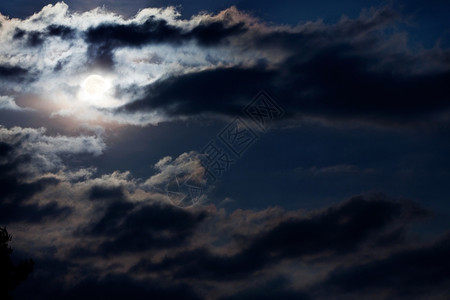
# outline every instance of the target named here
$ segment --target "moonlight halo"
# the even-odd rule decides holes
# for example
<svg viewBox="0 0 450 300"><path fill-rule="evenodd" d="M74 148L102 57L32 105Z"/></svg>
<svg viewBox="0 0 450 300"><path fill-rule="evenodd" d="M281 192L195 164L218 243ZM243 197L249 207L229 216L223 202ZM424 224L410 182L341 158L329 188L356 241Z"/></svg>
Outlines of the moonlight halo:
<svg viewBox="0 0 450 300"><path fill-rule="evenodd" d="M101 108L110 108L119 106L121 103L116 99L112 96L113 92L113 85L111 80L105 76L102 76L98 74L90 74L81 82L80 86L80 90L78 94L78 99L86 103L90 106Z"/></svg>

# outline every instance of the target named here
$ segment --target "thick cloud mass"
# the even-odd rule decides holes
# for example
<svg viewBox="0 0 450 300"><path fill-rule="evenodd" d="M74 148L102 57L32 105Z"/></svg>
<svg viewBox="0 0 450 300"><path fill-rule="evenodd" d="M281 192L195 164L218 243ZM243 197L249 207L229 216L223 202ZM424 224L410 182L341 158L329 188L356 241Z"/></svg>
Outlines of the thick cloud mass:
<svg viewBox="0 0 450 300"><path fill-rule="evenodd" d="M122 189L101 187L94 184L88 193L96 203L107 201L104 212L96 221L83 223L73 235L66 254L51 259L43 257L35 263L38 267L33 278L19 294L27 298L27 288L44 296L52 292L63 297L81 294L90 299L97 293L109 293L111 282L120 282L119 294L135 295L136 299L158 295L165 297L181 289L191 297L203 299L204 288L208 287L207 295L236 298L252 295L260 299L266 293L256 288L263 282L285 297L326 299L335 294L370 297L380 291L390 296L413 295L419 299L442 294L448 281L445 274L448 267L442 263L448 250L448 238L429 244L416 242L408 234L413 223L430 215L429 211L412 202L393 200L381 195L359 196L321 210L291 212L278 209L255 211L237 211L230 214L207 207L185 210L152 200L136 203ZM56 283L63 278L70 278L76 269L77 279L61 287ZM408 269L412 266L429 271L414 275ZM322 275L317 277L305 274L321 269ZM412 280L414 284L414 290L405 291ZM232 292L225 290L230 284L234 287ZM48 276L51 269L56 277ZM87 295L89 289L96 293ZM46 279L46 285L38 285ZM274 282L273 278L284 278ZM295 266L295 272L288 271ZM353 286L356 280L360 286ZM279 266L292 266L286 269Z"/></svg>
<svg viewBox="0 0 450 300"><path fill-rule="evenodd" d="M7 53L0 62L0 76L13 83L2 87L2 94L12 96L18 92L46 94L46 98L65 96L66 103L53 111L55 115L87 119L101 119L111 122L146 124L201 115L223 115L234 116L260 89L265 89L286 109L288 117L301 120L320 119L327 122L356 120L385 125L396 123L415 124L429 124L437 121L431 117L439 114L439 122L447 123L448 105L450 62L448 49L411 50L405 33L394 29L397 24L404 22L404 18L390 8L367 11L354 20L343 18L335 24L327 25L319 21L302 24L294 27L268 25L232 7L216 15L200 14L188 20L182 18L174 8L158 9L145 9L128 19L100 9L82 13L71 13L65 3L57 3L24 20L12 19L2 16L1 53ZM73 98L88 73L101 73L113 83L108 95L118 108L99 111L87 103L76 105L78 100ZM32 85L13 85L29 79ZM81 112L79 106L88 104Z"/></svg>
<svg viewBox="0 0 450 300"><path fill-rule="evenodd" d="M287 259L296 258L314 263L315 258L311 262L309 256L324 256L320 259L328 259L332 260L361 249L366 245L378 240L382 240L396 232L403 230L403 226L416 219L428 215L427 211L410 203L395 203L382 199L372 199L368 201L362 197L356 197L340 205L309 216L296 217L283 219L273 228L265 232L260 232L250 235L235 233L234 237L239 243L243 243L241 251L231 256L216 255L211 253L206 249L199 249L180 254L172 258L167 258L157 265L142 260L134 269L144 271L156 271L172 267L176 269L175 276L190 278L194 277L224 279L235 279L239 276L251 274L268 266ZM386 245L376 243L369 246L375 248L382 248ZM394 244L402 241L401 236L397 236L397 240L391 240Z"/></svg>
<svg viewBox="0 0 450 300"><path fill-rule="evenodd" d="M112 299L126 295L138 299L147 297L207 299L259 297L270 297L258 288L262 284L273 287L272 291L284 298L326 299L335 294L374 298L380 291L391 297L410 295L423 299L443 295L448 284L447 267L444 263L449 239L445 236L434 242L423 242L414 237L411 227L417 222L430 217L432 212L411 201L394 199L378 194L356 196L325 208L309 211L288 211L278 208L226 211L212 204L181 208L174 205L161 188L170 182L174 174L196 174L202 171L197 152L185 153L176 158L165 157L155 164L155 174L146 180L135 178L128 172L114 172L110 174L97 174L95 169L69 169L63 158L66 153L73 155L99 155L105 148L102 136L49 136L44 130L17 127L10 129L2 128L0 148L1 222L13 228L15 224L26 225L27 230L17 230L18 248L33 254L36 262L35 273L16 294L19 299L26 299L36 294L43 298L94 298L99 294L111 295ZM409 270L411 265L428 272L414 276ZM414 282L414 290L408 290L409 283ZM356 280L361 288L353 287Z"/></svg>
<svg viewBox="0 0 450 300"><path fill-rule="evenodd" d="M54 137L46 136L44 128L36 129L15 127L10 130L0 126L0 195L1 199L0 206L0 219L4 223L20 222L22 221L35 223L50 218L60 218L70 213L71 209L54 201L46 201L42 203L34 197L48 188L56 186L60 183L60 179L54 174L47 174L48 171L56 172L64 168L61 156L67 153L74 154L88 152L100 154L105 146L102 141L94 137L77 137L73 138L60 136Z"/></svg>

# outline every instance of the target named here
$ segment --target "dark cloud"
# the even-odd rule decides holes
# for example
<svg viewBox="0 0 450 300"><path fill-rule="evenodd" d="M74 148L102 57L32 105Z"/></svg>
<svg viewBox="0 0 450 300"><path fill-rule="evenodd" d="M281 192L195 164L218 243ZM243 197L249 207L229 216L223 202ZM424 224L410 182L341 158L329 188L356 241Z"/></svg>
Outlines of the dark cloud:
<svg viewBox="0 0 450 300"><path fill-rule="evenodd" d="M2 197L3 201L20 202L28 199L37 193L45 189L46 187L55 185L59 183L59 179L49 177L36 180L32 182L22 182L19 177L9 176L7 175L3 177L3 173L0 180L1 181L0 185L2 190L0 197Z"/></svg>
<svg viewBox="0 0 450 300"><path fill-rule="evenodd" d="M135 58L132 52L145 45L169 44L181 50L186 44L199 52L182 58L164 57L162 67L176 61L187 69L174 71L162 68L162 73L150 70L148 74L141 75L159 79L146 87L134 83L118 87L115 97L125 98L126 103L118 112L118 117L133 120L137 123L143 122L144 116L135 121L140 112L157 112L164 118L217 114L231 116L238 114L243 106L261 90L266 90L286 111L286 115L290 118L370 122L384 125L446 123L450 104L446 96L450 91L447 83L450 78L450 50L436 47L432 49L416 50L409 47L404 32L399 31L398 25L404 23L406 18L387 6L363 14L355 19L343 18L335 24L326 24L319 22L306 23L295 27L283 26L276 27L262 22L234 8L230 8L216 15L200 15L190 20L180 20L172 10L172 16L156 13L145 20L116 18L106 18L102 12L96 12L100 21L81 30L75 23L69 26L46 23L42 31L24 30L27 25L20 25L13 35L13 39L22 40L30 46L39 46L50 38L59 37L65 41L76 37L87 46L86 58L82 53L75 59L88 62L82 66L91 69L97 67L106 69L130 67L130 72L141 72L142 64L152 64L153 57L158 57L158 53L149 53L148 57ZM24 78L26 70L18 67L4 66L0 70L0 76L7 78ZM74 64L70 56L52 62L51 68L56 71L62 70L64 64ZM67 7L62 4L51 8L55 12L66 13ZM121 59L116 61L116 51L121 48ZM48 19L42 11L41 18ZM123 116L128 112L134 116Z"/></svg>
<svg viewBox="0 0 450 300"><path fill-rule="evenodd" d="M67 62L68 61L61 60L60 61L59 60L53 70L54 72L58 72L62 70L64 66Z"/></svg>
<svg viewBox="0 0 450 300"><path fill-rule="evenodd" d="M4 65L0 65L0 78L7 80L12 80L23 81L25 78L29 73L27 69L22 68L18 66L8 65L2 64Z"/></svg>
<svg viewBox="0 0 450 300"><path fill-rule="evenodd" d="M0 196L2 203L9 202L18 204L30 198L37 193L40 192L49 186L58 184L59 180L53 177L49 177L37 179L30 182L25 180L27 176L21 169L21 167L25 166L31 162L31 156L26 154L15 157L11 155L17 145L1 142L0 145L0 159L2 160L0 163Z"/></svg>
<svg viewBox="0 0 450 300"><path fill-rule="evenodd" d="M275 72L266 70L262 68L255 68L251 69L235 67L233 68L221 68L183 75L173 77L156 82L148 87L146 92L147 98L133 102L125 106L125 110L134 111L162 109L172 116L182 115L194 115L209 112L221 114L235 115L239 113L245 104L263 87L267 88L275 77Z"/></svg>
<svg viewBox="0 0 450 300"><path fill-rule="evenodd" d="M28 46L32 47L36 47L41 46L44 42L45 40L41 33L36 31L32 31L27 33L27 37L26 42Z"/></svg>
<svg viewBox="0 0 450 300"><path fill-rule="evenodd" d="M40 223L45 221L58 219L69 216L72 211L69 207L62 207L58 204L54 202L51 203L42 205L34 204L26 204L6 203L0 204L0 222L3 224L10 224L15 222L36 223Z"/></svg>
<svg viewBox="0 0 450 300"><path fill-rule="evenodd" d="M70 214L71 210L70 208L61 206L55 202L51 202L47 204L41 205L34 203L27 203L26 200L32 197L47 188L47 187L56 185L59 181L54 178L45 178L29 182L23 182L20 176L15 176L3 171L10 166L0 165L0 222L3 224L7 224L15 222L25 222L34 223L41 222L48 219L56 219Z"/></svg>
<svg viewBox="0 0 450 300"><path fill-rule="evenodd" d="M131 269L132 272L145 273L150 273L171 270L175 278L179 279L196 278L221 281L230 280L236 280L246 278L255 272L262 269L268 264L279 262L271 259L269 257L265 257L265 253L259 253L253 249L244 251L232 256L218 255L212 253L207 249L196 249L191 251L184 251L173 257L168 257L159 263L153 263L144 259Z"/></svg>
<svg viewBox="0 0 450 300"><path fill-rule="evenodd" d="M107 187L100 185L95 185L90 189L88 197L96 203L99 207L99 209L103 209L104 213L99 219L85 227L79 228L76 232L77 237L85 235L92 236L113 236L119 233L121 223L125 217L136 205L128 201L127 200L122 187L118 186ZM79 247L71 252L74 256L78 256L82 253L87 254L92 252Z"/></svg>
<svg viewBox="0 0 450 300"><path fill-rule="evenodd" d="M16 28L15 33L14 31L13 39L21 39L26 35L26 31L19 28Z"/></svg>
<svg viewBox="0 0 450 300"><path fill-rule="evenodd" d="M45 39L44 35L42 32L36 31L27 31L20 29L16 29L12 39L19 40L25 39L26 43L27 46L32 47L36 47L40 46L44 43Z"/></svg>
<svg viewBox="0 0 450 300"><path fill-rule="evenodd" d="M181 285L171 284L167 287L162 282L147 280L138 281L124 275L120 276L108 276L103 279L88 279L79 283L63 293L65 299L98 299L104 297L108 299L166 299L201 299L186 285Z"/></svg>
<svg viewBox="0 0 450 300"><path fill-rule="evenodd" d="M277 30L256 36L253 42L257 47L272 49L280 48L298 50L302 50L302 53L306 58L320 48L342 43L365 46L373 46L385 41L379 37L379 31L389 27L402 19L401 15L389 7L383 7L373 11L369 14L363 15L356 19L343 19L337 23L329 26L320 23L312 24L299 32L295 32L284 30Z"/></svg>
<svg viewBox="0 0 450 300"><path fill-rule="evenodd" d="M158 231L161 230L168 230L181 231L190 230L206 217L206 212L192 212L172 205L155 203L153 204L147 205L127 216L123 225L125 229L146 228Z"/></svg>
<svg viewBox="0 0 450 300"><path fill-rule="evenodd" d="M240 66L210 69L161 79L147 87L146 96L125 106L125 110L131 112L160 109L172 116L192 116L207 112L234 116L239 112L241 107L262 89L268 91L285 110L290 117L318 117L330 120L345 119L387 123L399 122L414 123L432 121L434 114L446 111L450 108L448 99L450 74L449 51L437 49L413 53L402 45L396 44L393 37L387 37L380 32L390 28L399 15L387 8L374 12L373 16L363 16L356 20L343 21L331 26L316 23L299 32L293 32L280 30L267 33L253 33L249 36L248 47L255 50L265 49L269 51L287 50L291 53L285 60L275 65L263 61L253 66Z"/></svg>
<svg viewBox="0 0 450 300"><path fill-rule="evenodd" d="M105 238L96 251L90 251L85 249L78 248L71 252L75 256L82 256L91 255L95 252L98 255L108 255L119 254L125 252L140 252L150 249L180 246L189 240L196 226L206 218L206 213L202 211L188 211L175 206L161 203L153 203L140 205L128 201L120 188L106 188L97 186L91 189L90 195L90 199L103 200L107 202L105 212L101 218L86 228L79 229L77 235L81 236L84 235L101 237Z"/></svg>
<svg viewBox="0 0 450 300"><path fill-rule="evenodd" d="M52 37L59 37L64 40L68 40L74 38L75 34L75 29L62 25L57 25L53 24L48 26L45 30L41 31L28 31L18 28L17 27L15 31L13 37L14 40L24 40L28 47L39 47L43 45L47 38Z"/></svg>
<svg viewBox="0 0 450 300"><path fill-rule="evenodd" d="M118 227L112 240L107 240L100 245L100 253L105 255L118 254L126 252L140 252L151 249L169 248L182 245L188 242L193 233L196 226L206 217L206 213L192 213L171 205L152 204L141 208L128 214L123 220L122 226Z"/></svg>
<svg viewBox="0 0 450 300"><path fill-rule="evenodd" d="M217 46L222 42L228 37L237 36L244 33L248 30L245 26L246 24L242 22L236 24L230 25L227 24L223 21L214 21L216 22L205 23L201 23L197 26L192 29L186 36L194 39L201 45L206 46Z"/></svg>
<svg viewBox="0 0 450 300"><path fill-rule="evenodd" d="M31 162L29 155L21 155L15 158L11 155L17 145L1 142L0 145L0 223L7 224L15 222L25 222L34 223L41 222L48 219L56 219L70 214L71 209L67 207L61 206L55 202L52 202L42 205L35 203L28 203L27 201L37 194L43 191L47 188L58 184L60 180L54 177L35 178L30 180L27 175L21 168Z"/></svg>
<svg viewBox="0 0 450 300"><path fill-rule="evenodd" d="M101 24L96 27L88 29L86 32L86 41L90 44L94 45L103 44L109 44L108 48L122 47L126 46L135 47L141 46L150 43L175 42L179 41L182 35L181 29L167 23L167 21L160 19L151 18L142 24L129 24L125 25L115 24Z"/></svg>
<svg viewBox="0 0 450 300"><path fill-rule="evenodd" d="M396 253L386 258L369 262L364 264L358 264L348 267L339 268L330 273L326 279L315 287L318 293L324 292L330 294L338 294L343 295L358 294L375 295L381 291L389 293L394 298L398 299L425 298L432 299L441 297L445 297L445 293L448 293L448 286L450 282L450 264L447 258L450 251L450 237L447 236L432 245L417 247Z"/></svg>
<svg viewBox="0 0 450 300"><path fill-rule="evenodd" d="M282 99L294 99L286 103L288 111L307 111L330 116L345 117L361 117L411 120L417 117L425 117L431 113L449 109L449 104L444 95L450 91L446 83L450 78L450 71L427 74L408 75L396 74L393 70L377 71L371 71L371 63L367 58L355 56L349 58L347 47L336 47L319 53L307 63L297 62L302 58L294 57L287 61L286 66L291 66L291 71L296 70L297 77L292 71L292 79L280 94ZM302 97L302 91L315 91L319 94ZM293 95L289 94L291 89Z"/></svg>
<svg viewBox="0 0 450 300"><path fill-rule="evenodd" d="M0 142L0 158L2 158L6 156L13 150L13 147L10 145L4 142Z"/></svg>
<svg viewBox="0 0 450 300"><path fill-rule="evenodd" d="M234 115L238 114L245 103L251 99L261 89L267 90L286 111L288 116L307 116L324 117L331 120L345 118L387 122L417 122L429 120L431 114L448 110L450 106L446 96L450 93L448 83L450 79L450 72L439 72L427 74L394 74L392 70L380 71L371 71L371 58L348 54L354 50L341 46L316 53L313 58L305 62L301 55L290 57L278 71L261 67L217 69L197 72L161 80L149 86L145 98L126 105L125 109L132 112L136 111L160 109L173 116L190 116L210 112L217 114Z"/></svg>
<svg viewBox="0 0 450 300"><path fill-rule="evenodd" d="M309 255L320 255L320 260L335 260L341 258L350 253L358 253L365 245L383 247L381 243L374 245L370 242L379 238L391 237L390 245L394 244L392 233L414 221L429 215L429 211L409 202L396 202L379 196L366 198L361 196L353 198L341 204L333 206L321 212L300 218L291 218L281 221L271 230L253 235L235 234L235 238L242 246L242 250L236 254L230 256L214 254L207 249L198 249L181 253L176 256L166 258L159 263L143 260L132 269L139 272L152 272L175 268L175 277L184 278L196 277L220 280L229 280L249 275L268 266L277 264L286 259L301 259L307 261ZM404 241L401 236L396 244Z"/></svg>
<svg viewBox="0 0 450 300"><path fill-rule="evenodd" d="M28 280L21 286L14 291L14 299L34 299L38 300L57 299L98 299L104 297L108 299L202 299L195 294L189 286L182 284L171 283L156 279L136 279L129 275L125 274L112 274L105 276L101 276L97 268L80 264L70 261L59 260L51 257L35 258L35 270ZM70 282L62 283L66 277L75 274L83 279Z"/></svg>
<svg viewBox="0 0 450 300"><path fill-rule="evenodd" d="M403 226L413 221L428 216L430 212L410 202L395 202L379 197L370 198L360 196L355 197L340 205L332 207L309 219L295 219L284 221L272 230L256 237L249 248L254 250L281 257L301 257L309 254L328 253L342 254L356 251L358 248L377 237L383 236L387 233L391 237L391 229Z"/></svg>
<svg viewBox="0 0 450 300"><path fill-rule="evenodd" d="M137 47L154 43L170 43L175 45L188 40L195 40L201 45L211 45L216 46L226 38L240 34L246 31L242 22L237 24L228 24L223 21L207 22L202 22L189 31L170 24L165 20L152 17L140 25L135 23L123 25L107 23L101 24L86 31L86 40L90 45L108 44L110 48L125 47Z"/></svg>
<svg viewBox="0 0 450 300"><path fill-rule="evenodd" d="M72 28L67 26L61 25L57 25L54 24L47 26L47 28L41 32L42 31L28 31L18 28L17 27L13 36L13 39L18 40L25 39L27 46L34 47L41 46L45 41L49 37L59 37L62 39L69 39L73 38L76 31Z"/></svg>
<svg viewBox="0 0 450 300"><path fill-rule="evenodd" d="M276 299L291 300L302 300L313 299L308 293L301 291L296 291L289 287L289 280L282 278L275 278L277 279L271 280L260 287L247 289L236 293L231 296L222 298L220 299L223 300L255 299L262 300Z"/></svg>
<svg viewBox="0 0 450 300"><path fill-rule="evenodd" d="M113 47L107 44L98 44L100 45L89 46L87 52L91 66L95 68L107 69L111 69L114 65L114 58Z"/></svg>
<svg viewBox="0 0 450 300"><path fill-rule="evenodd" d="M318 211L282 214L278 213L260 215L261 211L249 212L243 224L232 231L234 243L241 248L233 254L220 254L206 246L184 248L193 238L194 231L202 231L199 225L212 226L211 220L220 216L211 215L207 222L204 210L186 210L160 203L131 203L123 195L123 190L115 187L104 187L97 185L88 192L95 204L108 204L103 216L77 237L93 237L100 242L98 248L75 246L69 254L68 261L36 260L36 274L17 291L18 299L26 299L32 290L44 299L60 298L77 299L81 297L89 299L105 295L112 299L121 298L143 299L148 296L160 299L176 299L184 294L183 299L203 299L205 282L220 285L224 284L233 290L220 299L271 299L276 296L282 299L326 299L330 296L359 295L369 296L378 292L385 292L393 297L408 296L434 295L442 290L448 281L447 264L442 263L448 250L449 242L448 237L431 245L420 246L411 240L405 240L405 232L409 230L411 223L429 215L429 211L409 201L395 201L381 195L358 196ZM301 263L304 268L331 264L338 266L310 285L294 288L301 283L299 278L280 276L278 272L273 273L274 268L285 262ZM129 269L119 264L110 264L108 257L130 254L139 262ZM146 250L163 251L161 259L147 258ZM76 280L61 285L59 281L73 273L78 274ZM96 269L97 260L102 260L110 266ZM225 224L216 224L226 231L233 230ZM94 265L81 263L85 260L96 259ZM407 291L409 284L415 284L414 288ZM411 267L424 273L411 272ZM247 227L252 228L251 234L247 232ZM211 286L208 295L215 289ZM364 264L359 258L364 256Z"/></svg>
<svg viewBox="0 0 450 300"><path fill-rule="evenodd" d="M56 25L52 24L54 25L50 25L46 28L46 32L48 36L54 36L59 37L62 39L69 39L73 38L76 31L72 28L67 26L61 25Z"/></svg>
<svg viewBox="0 0 450 300"><path fill-rule="evenodd" d="M110 199L114 199L119 200L124 199L124 192L122 187L106 187L99 185L92 187L89 194L89 199L94 200Z"/></svg>
<svg viewBox="0 0 450 300"><path fill-rule="evenodd" d="M127 202L115 201L108 206L102 218L97 222L93 225L91 229L89 229L89 233L93 235L106 235L113 236L119 233L121 228L119 227L124 216L131 211L134 207L133 203Z"/></svg>
<svg viewBox="0 0 450 300"><path fill-rule="evenodd" d="M329 273L326 278L311 286L295 290L290 284L290 280L283 278L277 278L255 288L246 289L224 299L271 299L275 298L288 299L328 299L332 298L345 299L354 298L377 299L389 299L444 299L448 293L448 285L450 281L449 263L447 257L450 250L450 239L448 235L443 238L429 245L421 246L413 246L384 258L371 260L367 263L357 263L337 268Z"/></svg>
<svg viewBox="0 0 450 300"><path fill-rule="evenodd" d="M203 22L198 25L189 31L184 29L170 24L165 20L152 17L141 24L124 24L104 23L92 28L88 29L85 34L85 39L89 46L88 51L88 56L94 65L106 68L111 68L114 64L114 49L122 47L138 47L149 44L154 44L169 43L175 45L181 45L183 42L191 40L197 41L202 46L217 46L225 40L226 38L240 34L246 31L243 23L233 24L229 25L222 21L212 22Z"/></svg>

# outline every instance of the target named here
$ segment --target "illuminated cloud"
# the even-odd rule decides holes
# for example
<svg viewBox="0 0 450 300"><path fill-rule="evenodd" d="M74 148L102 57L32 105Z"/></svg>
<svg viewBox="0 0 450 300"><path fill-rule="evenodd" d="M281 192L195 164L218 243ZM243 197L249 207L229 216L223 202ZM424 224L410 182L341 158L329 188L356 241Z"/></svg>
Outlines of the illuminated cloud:
<svg viewBox="0 0 450 300"><path fill-rule="evenodd" d="M51 106L57 103L51 115L78 119L82 121L99 120L124 124L143 125L202 115L232 115L261 89L269 90L289 112L288 117L305 120L320 119L330 122L349 119L369 123L428 123L427 115L434 112L442 114L445 123L449 103L441 96L449 93L447 83L449 76L448 50L437 48L415 52L408 48L406 34L395 29L391 35L380 34L403 21L401 16L388 7L365 12L356 19L343 18L335 24L327 25L319 21L293 26L281 26L269 25L232 7L215 15L203 13L184 20L174 7L141 10L129 19L100 8L82 13L71 12L64 2L44 7L40 12L24 20L1 17L0 75L10 82L0 88L3 94L13 96L17 93L38 93ZM87 95L83 83L94 74L105 80L109 87L102 97ZM29 81L27 85L20 84L25 80Z"/></svg>
<svg viewBox="0 0 450 300"><path fill-rule="evenodd" d="M9 110L19 110L23 109L23 108L17 105L12 97L8 96L0 96L0 109Z"/></svg>

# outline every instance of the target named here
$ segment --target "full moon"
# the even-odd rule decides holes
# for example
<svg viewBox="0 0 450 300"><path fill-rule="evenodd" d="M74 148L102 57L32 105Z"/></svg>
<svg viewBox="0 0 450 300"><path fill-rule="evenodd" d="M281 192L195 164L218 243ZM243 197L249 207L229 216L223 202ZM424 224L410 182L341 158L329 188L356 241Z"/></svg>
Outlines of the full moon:
<svg viewBox="0 0 450 300"><path fill-rule="evenodd" d="M102 76L94 74L89 76L84 80L82 84L82 88L89 94L94 96L103 94L108 88L108 84Z"/></svg>
<svg viewBox="0 0 450 300"><path fill-rule="evenodd" d="M108 108L120 106L120 102L112 96L112 84L109 79L97 74L91 74L82 81L78 95L78 99L86 103L90 106L93 106L99 108Z"/></svg>

